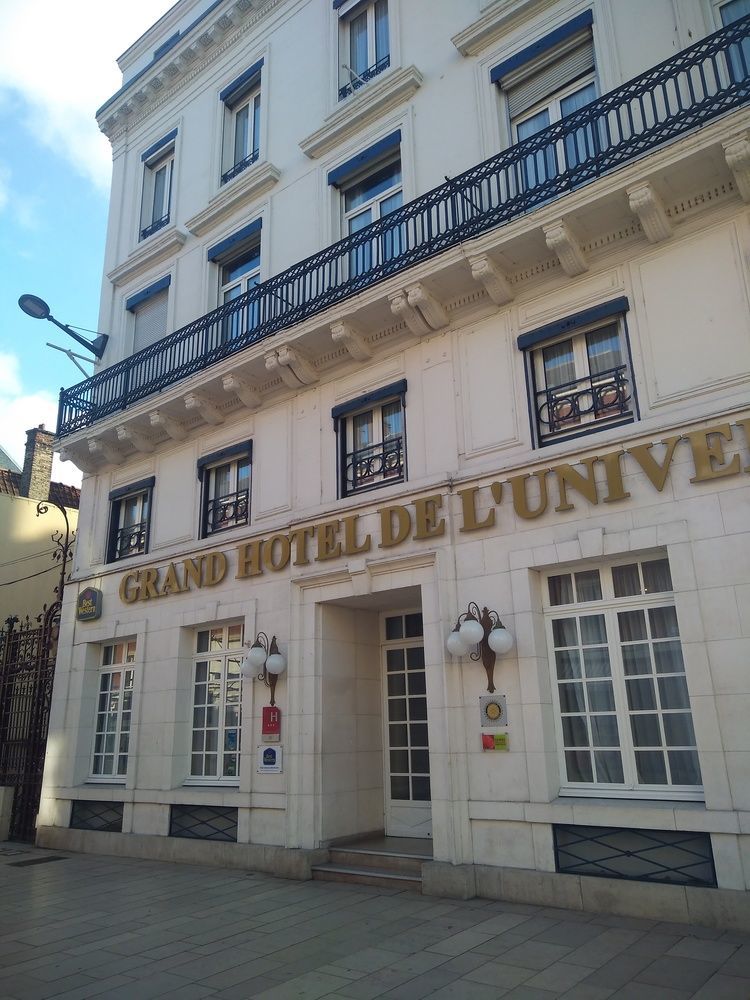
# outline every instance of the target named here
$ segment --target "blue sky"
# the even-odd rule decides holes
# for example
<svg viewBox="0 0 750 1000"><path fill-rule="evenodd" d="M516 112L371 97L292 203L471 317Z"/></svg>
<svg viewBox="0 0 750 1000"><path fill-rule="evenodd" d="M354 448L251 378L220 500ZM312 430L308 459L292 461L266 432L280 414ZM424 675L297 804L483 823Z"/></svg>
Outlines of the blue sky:
<svg viewBox="0 0 750 1000"><path fill-rule="evenodd" d="M15 461L22 464L26 429L43 422L54 430L59 389L83 378L67 357L45 346L46 341L87 353L51 324L26 317L17 306L18 296L27 291L44 298L59 321L94 330L97 325L108 201L110 150L108 140L98 132L94 112L122 83L115 59L172 5L170 0L95 0L0 0L0 443ZM77 468L57 460L54 478L75 483L81 481Z"/></svg>

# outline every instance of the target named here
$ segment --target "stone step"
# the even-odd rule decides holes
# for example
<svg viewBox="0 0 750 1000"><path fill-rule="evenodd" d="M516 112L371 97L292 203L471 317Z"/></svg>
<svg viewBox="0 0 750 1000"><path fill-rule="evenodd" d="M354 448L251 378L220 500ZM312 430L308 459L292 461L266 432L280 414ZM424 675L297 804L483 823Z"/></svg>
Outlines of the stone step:
<svg viewBox="0 0 750 1000"><path fill-rule="evenodd" d="M367 885L405 890L407 889L421 892L421 877L406 873L395 872L384 869L328 863L312 867L312 876L314 880Z"/></svg>
<svg viewBox="0 0 750 1000"><path fill-rule="evenodd" d="M330 863L356 868L372 868L389 871L394 873L409 874L421 879L422 861L432 860L428 857L395 852L366 850L348 846L344 848L330 848Z"/></svg>

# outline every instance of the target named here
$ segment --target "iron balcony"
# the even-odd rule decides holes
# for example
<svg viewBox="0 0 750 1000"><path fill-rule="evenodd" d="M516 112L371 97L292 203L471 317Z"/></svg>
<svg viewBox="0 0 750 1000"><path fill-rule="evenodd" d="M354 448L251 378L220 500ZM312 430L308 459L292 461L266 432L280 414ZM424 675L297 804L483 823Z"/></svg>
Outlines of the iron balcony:
<svg viewBox="0 0 750 1000"><path fill-rule="evenodd" d="M61 438L83 429L233 355L451 247L500 226L697 129L747 103L750 86L750 16L719 31L531 137L477 165L367 227L318 252L141 351L118 362L60 394L57 434Z"/></svg>

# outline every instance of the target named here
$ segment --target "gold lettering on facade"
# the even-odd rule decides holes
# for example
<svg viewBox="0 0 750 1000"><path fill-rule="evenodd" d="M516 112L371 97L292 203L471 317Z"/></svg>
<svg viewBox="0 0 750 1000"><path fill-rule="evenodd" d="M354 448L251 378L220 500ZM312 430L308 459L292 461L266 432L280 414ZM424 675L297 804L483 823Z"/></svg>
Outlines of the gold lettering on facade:
<svg viewBox="0 0 750 1000"><path fill-rule="evenodd" d="M119 589L119 596L122 602L128 604L134 603L138 597L139 590L136 583L138 574L134 571L130 571L123 576L120 582Z"/></svg>
<svg viewBox="0 0 750 1000"><path fill-rule="evenodd" d="M660 464L651 453L651 449L655 446L651 443L633 446L627 449L626 453L632 455L657 491L663 491L675 448L681 439L680 434L668 438L663 442L665 449L664 458Z"/></svg>
<svg viewBox="0 0 750 1000"><path fill-rule="evenodd" d="M180 585L174 564L170 563L167 568L161 588L161 596L166 596L173 592L178 593L182 592L184 588Z"/></svg>
<svg viewBox="0 0 750 1000"><path fill-rule="evenodd" d="M560 499L560 503L553 509L558 512L568 511L574 509L574 505L568 500L567 492L568 488L574 489L593 505L598 504L598 496L594 473L594 463L598 460L596 456L582 460L580 464L584 465L587 471L586 477L573 466L568 464L563 464L553 467L552 471L556 476Z"/></svg>
<svg viewBox="0 0 750 1000"><path fill-rule="evenodd" d="M408 536L411 529L411 515L406 507L399 505L384 508L379 511L381 523L381 537L380 548L386 548L402 543ZM395 528L393 521L394 516L398 524Z"/></svg>
<svg viewBox="0 0 750 1000"><path fill-rule="evenodd" d="M293 561L293 565L298 566L309 565L310 561L307 552L307 543L314 533L314 527L309 526L296 529L290 532L290 541L294 545L295 553L295 557Z"/></svg>
<svg viewBox="0 0 750 1000"><path fill-rule="evenodd" d="M271 570L278 571L285 568L289 563L291 552L291 545L290 536L278 533L272 536L263 543L262 551L263 561L265 565L269 566ZM275 556L278 550L278 558Z"/></svg>
<svg viewBox="0 0 750 1000"><path fill-rule="evenodd" d="M204 575L203 586L213 586L221 582L225 577L228 565L226 554L221 551L215 551L204 556Z"/></svg>
<svg viewBox="0 0 750 1000"><path fill-rule="evenodd" d="M197 559L187 559L183 561L183 568L185 589L189 589L189 582L196 588L200 588L202 584L202 562L203 558L202 556Z"/></svg>
<svg viewBox="0 0 750 1000"><path fill-rule="evenodd" d="M544 513L547 507L548 500L546 479L547 473L551 470L541 470L530 474L510 477L509 481L512 489L514 510L518 516L524 519L533 519ZM526 485L529 479L536 479L539 484L539 502L534 510L528 504Z"/></svg>
<svg viewBox="0 0 750 1000"><path fill-rule="evenodd" d="M157 568L148 568L140 572L139 577L139 591L138 600L146 600L160 596L157 590L158 572Z"/></svg>
<svg viewBox="0 0 750 1000"><path fill-rule="evenodd" d="M340 525L340 520L336 520L316 525L317 551L317 560L322 561L337 557L341 555L341 542L336 540L336 536Z"/></svg>
<svg viewBox="0 0 750 1000"><path fill-rule="evenodd" d="M740 456L736 454L727 464L723 449L723 441L731 442L732 438L731 427L728 423L709 428L704 431L689 432L686 436L690 443L695 471L695 475L690 479L691 483L703 482L739 474L741 470Z"/></svg>
<svg viewBox="0 0 750 1000"><path fill-rule="evenodd" d="M441 517L438 521L438 512L442 507L443 497L439 494L415 500L416 530L413 536L416 541L432 537L439 537L445 534L445 519Z"/></svg>
<svg viewBox="0 0 750 1000"><path fill-rule="evenodd" d="M606 482L608 491L606 496L602 498L602 503L610 503L625 499L631 496L630 492L626 491L624 487L621 460L623 452L619 451L605 454L599 458L605 468Z"/></svg>
<svg viewBox="0 0 750 1000"><path fill-rule="evenodd" d="M237 549L237 557L238 561L235 579L242 579L262 574L261 559L261 549L262 539L258 539L241 545Z"/></svg>
<svg viewBox="0 0 750 1000"><path fill-rule="evenodd" d="M371 537L369 532L361 543L357 545L357 523L359 515L354 514L343 518L342 522L344 526L344 544L343 553L346 555L352 555L359 554L370 551L371 547Z"/></svg>
<svg viewBox="0 0 750 1000"><path fill-rule="evenodd" d="M742 427L747 445L750 447L750 418L738 420L738 426ZM744 467L744 472L750 473L750 465Z"/></svg>
<svg viewBox="0 0 750 1000"><path fill-rule="evenodd" d="M480 521L477 516L476 503L476 497L481 488L475 486L457 491L457 495L461 498L462 510L462 523L459 531L463 533L494 526L495 522L495 511L493 507L489 509L485 518ZM500 484L493 483L492 487Z"/></svg>

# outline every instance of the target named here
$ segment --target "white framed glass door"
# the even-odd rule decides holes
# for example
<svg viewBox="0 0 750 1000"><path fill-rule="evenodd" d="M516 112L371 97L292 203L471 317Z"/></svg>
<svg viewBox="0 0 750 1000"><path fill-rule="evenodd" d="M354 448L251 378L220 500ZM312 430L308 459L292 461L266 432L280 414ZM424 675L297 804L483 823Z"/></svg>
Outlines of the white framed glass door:
<svg viewBox="0 0 750 1000"><path fill-rule="evenodd" d="M385 833L390 836L426 838L432 834L429 747L422 614L418 612L385 613L382 618L383 708L384 731L384 771Z"/></svg>

